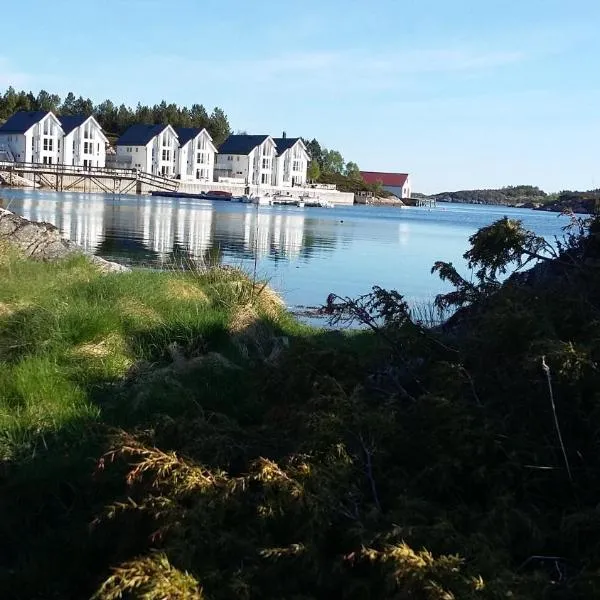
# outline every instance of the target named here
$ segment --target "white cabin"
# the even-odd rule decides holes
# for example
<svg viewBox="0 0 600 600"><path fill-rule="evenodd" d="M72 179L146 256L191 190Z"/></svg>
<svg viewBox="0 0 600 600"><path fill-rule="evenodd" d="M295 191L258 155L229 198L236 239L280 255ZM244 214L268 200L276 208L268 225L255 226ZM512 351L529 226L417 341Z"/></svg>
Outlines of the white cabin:
<svg viewBox="0 0 600 600"><path fill-rule="evenodd" d="M179 148L179 141L175 130L169 125L154 125L139 124L131 126L118 140L116 146L118 162L123 166L127 165L131 168L138 169L150 173L167 177L175 177L177 170L177 156Z"/></svg>
<svg viewBox="0 0 600 600"><path fill-rule="evenodd" d="M179 141L179 147L177 159L177 168L176 172L182 181L213 182L214 178L215 157L217 150L213 143L212 138L206 129L194 128L178 128L176 131Z"/></svg>
<svg viewBox="0 0 600 600"><path fill-rule="evenodd" d="M267 135L230 135L220 147L216 159L215 173L216 177L225 177L243 180L248 186L269 187L276 185L276 160L277 154L276 145L272 137Z"/></svg>
<svg viewBox="0 0 600 600"><path fill-rule="evenodd" d="M62 142L64 133L59 120L52 112L42 111L19 111L10 117L0 128L0 146L7 155L9 151L15 162L51 164L57 164L61 163Z"/></svg>
<svg viewBox="0 0 600 600"><path fill-rule="evenodd" d="M63 143L62 164L80 166L85 168L94 167L106 167L106 149L108 141L104 134L100 125L93 116L60 116L59 119L64 132Z"/></svg>
<svg viewBox="0 0 600 600"><path fill-rule="evenodd" d="M286 187L305 186L307 179L307 172L310 159L306 146L301 138L287 138L284 133L283 137L274 139L277 147L276 170L276 187Z"/></svg>

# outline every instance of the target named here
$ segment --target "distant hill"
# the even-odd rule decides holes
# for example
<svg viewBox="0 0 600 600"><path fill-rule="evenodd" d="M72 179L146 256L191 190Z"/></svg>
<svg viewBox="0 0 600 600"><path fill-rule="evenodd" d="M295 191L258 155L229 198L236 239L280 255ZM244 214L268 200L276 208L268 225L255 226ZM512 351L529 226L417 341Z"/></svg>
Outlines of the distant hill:
<svg viewBox="0 0 600 600"><path fill-rule="evenodd" d="M564 191L557 195L549 202L540 207L538 209L556 212L562 212L566 210L570 210L576 213L589 214L600 211L600 189L583 192L573 191Z"/></svg>
<svg viewBox="0 0 600 600"><path fill-rule="evenodd" d="M489 204L515 206L516 205L525 205L532 206L548 202L556 198L550 196L538 187L526 185L519 186L510 186L498 189L487 189L465 190L450 192L443 192L430 196L441 202L450 202L480 204Z"/></svg>

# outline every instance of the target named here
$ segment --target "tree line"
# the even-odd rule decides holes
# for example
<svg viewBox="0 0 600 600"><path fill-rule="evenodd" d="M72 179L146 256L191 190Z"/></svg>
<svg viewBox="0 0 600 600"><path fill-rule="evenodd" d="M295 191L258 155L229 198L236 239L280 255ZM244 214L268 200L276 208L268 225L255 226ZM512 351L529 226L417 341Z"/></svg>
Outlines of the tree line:
<svg viewBox="0 0 600 600"><path fill-rule="evenodd" d="M163 101L152 106L138 103L134 109L122 103L118 104L108 99L96 104L89 98L69 92L64 99L57 95L42 89L37 95L30 91L17 91L11 86L0 96L0 124L17 111L50 111L58 115L79 115L94 116L110 139L121 135L132 125L138 123L158 124L169 123L174 127L193 127L206 128L212 136L216 146L220 146L232 132L227 116L221 108L216 107L209 113L202 104L195 103L189 107ZM355 162L345 160L338 150L328 149L315 139L304 138L311 159L308 174L310 180L336 184L349 191L366 190L370 188L361 179L359 167Z"/></svg>
<svg viewBox="0 0 600 600"><path fill-rule="evenodd" d="M217 146L221 144L231 133L229 122L225 113L220 107L215 107L210 114L202 104L193 104L189 107L163 101L153 106L138 104L134 109L122 103L118 105L108 99L96 105L90 98L76 97L72 91L63 99L58 95L42 90L36 95L31 92L21 91L17 92L13 87L9 87L0 97L0 122L4 121L17 111L51 111L58 115L79 115L94 116L110 138L120 136L127 128L136 123L146 123L151 124L168 123L175 127L192 127L207 128Z"/></svg>
<svg viewBox="0 0 600 600"><path fill-rule="evenodd" d="M319 180L322 175L340 175L352 179L361 180L360 170L357 164L351 161L346 163L340 151L329 149L321 145L319 141L313 138L310 142L308 138L304 138L305 143L311 160L309 167L308 176L311 180Z"/></svg>

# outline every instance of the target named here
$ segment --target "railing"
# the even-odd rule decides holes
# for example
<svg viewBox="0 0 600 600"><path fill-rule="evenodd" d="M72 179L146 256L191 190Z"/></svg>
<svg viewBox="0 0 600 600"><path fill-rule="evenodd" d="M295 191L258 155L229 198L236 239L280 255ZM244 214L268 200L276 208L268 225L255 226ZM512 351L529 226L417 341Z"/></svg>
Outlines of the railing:
<svg viewBox="0 0 600 600"><path fill-rule="evenodd" d="M68 174L102 174L112 176L136 178L138 169L115 169L104 167L98 167L74 165L67 165L60 163L53 164L18 162L1 162L0 167L9 167L16 170L32 172L37 171L51 172L65 175Z"/></svg>
<svg viewBox="0 0 600 600"><path fill-rule="evenodd" d="M48 175L96 178L128 179L172 190L176 190L179 184L178 180L160 175L146 172L139 169L131 169L85 166L75 165L34 163L1 161L0 168L15 172L44 174Z"/></svg>
<svg viewBox="0 0 600 600"><path fill-rule="evenodd" d="M0 154L5 154L8 158L9 161L14 162L14 156L12 152L9 147L10 146L4 145L0 145Z"/></svg>
<svg viewBox="0 0 600 600"><path fill-rule="evenodd" d="M150 173L134 168L130 169L120 168L100 167L73 165L67 165L60 163L52 164L17 162L5 162L0 162L0 167L8 167L22 171L42 171L63 174L78 174L105 175L113 177L126 177L131 178L146 177L165 182L175 182L174 179L157 174Z"/></svg>

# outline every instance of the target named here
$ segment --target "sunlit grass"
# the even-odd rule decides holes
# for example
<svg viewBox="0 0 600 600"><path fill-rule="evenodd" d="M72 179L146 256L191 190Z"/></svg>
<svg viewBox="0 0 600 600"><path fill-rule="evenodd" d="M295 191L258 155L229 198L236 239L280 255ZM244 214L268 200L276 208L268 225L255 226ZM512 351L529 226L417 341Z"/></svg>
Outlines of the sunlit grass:
<svg viewBox="0 0 600 600"><path fill-rule="evenodd" d="M209 348L226 354L232 351L228 325L240 307L252 305L254 314L276 320L283 313L281 301L265 286L255 284L239 270L182 271L160 272L139 270L128 273L101 274L82 257L58 263L39 263L25 260L7 249L0 264L0 394L0 460L27 453L42 438L46 445L51 443L52 435L69 428L75 422L92 422L101 418L101 408L91 400L101 387L124 379L135 364L141 361L159 363L169 359L169 347L175 344L183 348Z"/></svg>

